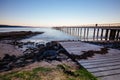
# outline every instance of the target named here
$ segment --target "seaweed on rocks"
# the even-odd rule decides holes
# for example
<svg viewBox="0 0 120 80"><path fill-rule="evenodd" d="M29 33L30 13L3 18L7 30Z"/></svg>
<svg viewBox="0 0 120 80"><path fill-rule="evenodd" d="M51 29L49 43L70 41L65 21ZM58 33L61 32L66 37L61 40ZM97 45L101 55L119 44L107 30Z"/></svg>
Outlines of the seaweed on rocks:
<svg viewBox="0 0 120 80"><path fill-rule="evenodd" d="M76 59L88 59L88 57L91 57L95 55L96 54L101 54L102 55L107 54L109 49L105 47L103 49L102 47L100 51L89 50L87 51L81 51L84 53L80 55L71 54L72 57Z"/></svg>

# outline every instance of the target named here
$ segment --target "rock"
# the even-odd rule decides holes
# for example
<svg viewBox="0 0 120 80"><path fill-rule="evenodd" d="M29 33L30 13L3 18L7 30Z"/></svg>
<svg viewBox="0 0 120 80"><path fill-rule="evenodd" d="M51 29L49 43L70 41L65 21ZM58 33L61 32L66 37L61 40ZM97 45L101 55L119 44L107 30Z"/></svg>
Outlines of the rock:
<svg viewBox="0 0 120 80"><path fill-rule="evenodd" d="M44 52L40 57L42 59L46 59L53 60L57 58L58 53L54 50L48 50Z"/></svg>
<svg viewBox="0 0 120 80"><path fill-rule="evenodd" d="M53 43L49 42L47 43L46 44L46 49L48 50L52 49L52 44Z"/></svg>
<svg viewBox="0 0 120 80"><path fill-rule="evenodd" d="M11 61L15 62L17 59L18 58L14 55L13 54L10 58Z"/></svg>
<svg viewBox="0 0 120 80"><path fill-rule="evenodd" d="M61 47L60 46L57 42L54 41L46 43L46 49L49 50L57 50Z"/></svg>
<svg viewBox="0 0 120 80"><path fill-rule="evenodd" d="M39 48L44 48L46 46L43 44L37 44L35 45Z"/></svg>
<svg viewBox="0 0 120 80"><path fill-rule="evenodd" d="M0 72L4 71L8 71L12 69L12 66L10 65L5 65L0 67Z"/></svg>
<svg viewBox="0 0 120 80"><path fill-rule="evenodd" d="M5 54L5 57L4 55L3 60L7 60L11 57L10 56L9 54Z"/></svg>
<svg viewBox="0 0 120 80"><path fill-rule="evenodd" d="M64 53L65 54L66 53L65 49L62 48L57 51L59 53Z"/></svg>
<svg viewBox="0 0 120 80"><path fill-rule="evenodd" d="M7 62L15 61L16 60L16 56L15 55L11 55L11 57L9 54L5 54L5 55L2 60L3 61L9 61Z"/></svg>
<svg viewBox="0 0 120 80"><path fill-rule="evenodd" d="M42 52L40 51L45 51L46 50L46 46L44 44L40 44L38 48L39 51Z"/></svg>
<svg viewBox="0 0 120 80"><path fill-rule="evenodd" d="M13 67L23 67L27 64L26 63L24 58L22 58L18 60L14 63L15 66Z"/></svg>
<svg viewBox="0 0 120 80"><path fill-rule="evenodd" d="M5 71L10 70L16 67L16 68L18 67L22 67L26 66L26 65L36 61L40 61L44 59L49 61L53 60L57 60L60 61L64 59L66 59L66 57L61 57L67 52L56 42L53 41L51 42L46 43L46 45L42 44L37 44L33 46L34 43L30 42L25 43L21 42L23 43L17 42L17 43L15 42L16 45L20 47L21 46L25 45L25 46L29 45L31 46L30 47L26 49L23 53L25 54L22 55L17 57L14 55L5 54L5 57L4 55L3 59L0 60L0 71L3 71L1 70ZM31 43L33 45L30 45Z"/></svg>
<svg viewBox="0 0 120 80"><path fill-rule="evenodd" d="M32 50L31 49L27 49L22 53L26 54L30 54Z"/></svg>

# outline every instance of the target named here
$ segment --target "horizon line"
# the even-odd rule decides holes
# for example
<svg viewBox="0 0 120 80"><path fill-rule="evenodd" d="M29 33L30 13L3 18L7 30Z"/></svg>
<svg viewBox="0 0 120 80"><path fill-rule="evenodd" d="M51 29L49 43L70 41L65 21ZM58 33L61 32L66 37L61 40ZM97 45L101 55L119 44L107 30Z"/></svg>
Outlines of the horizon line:
<svg viewBox="0 0 120 80"><path fill-rule="evenodd" d="M95 23L95 24L87 24L75 25L61 25L57 26L59 25L53 26L38 26L26 25L15 25L13 24L14 25L8 24L0 24L0 26L11 26L24 27L68 27L69 26L73 27L80 26L96 26L96 25L97 24L97 26L116 26L120 26L120 22L118 23L106 23L100 24Z"/></svg>

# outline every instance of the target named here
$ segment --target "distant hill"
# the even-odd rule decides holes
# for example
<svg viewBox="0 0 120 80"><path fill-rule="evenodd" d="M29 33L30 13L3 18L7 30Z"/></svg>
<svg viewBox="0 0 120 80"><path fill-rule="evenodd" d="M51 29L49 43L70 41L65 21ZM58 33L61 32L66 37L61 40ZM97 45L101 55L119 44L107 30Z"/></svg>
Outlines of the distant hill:
<svg viewBox="0 0 120 80"><path fill-rule="evenodd" d="M5 25L0 25L0 28L4 28L5 26L5 28L10 27L28 27L26 26L17 26Z"/></svg>

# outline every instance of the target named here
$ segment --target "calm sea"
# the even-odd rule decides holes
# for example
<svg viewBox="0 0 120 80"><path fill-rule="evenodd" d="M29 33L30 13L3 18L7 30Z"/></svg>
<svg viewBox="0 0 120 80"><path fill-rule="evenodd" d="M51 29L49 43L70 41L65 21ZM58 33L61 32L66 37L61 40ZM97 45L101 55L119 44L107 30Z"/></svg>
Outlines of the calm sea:
<svg viewBox="0 0 120 80"><path fill-rule="evenodd" d="M52 28L11 28L7 27L9 28L0 28L0 32L4 32L19 31L30 31L37 32L35 31L39 32L43 32L45 33L41 34L25 39L21 40L24 41L25 43L25 41L40 42L46 42L53 41L68 40L84 40L84 33L83 29L82 31L81 39L79 35L79 37L76 35L72 36L66 33L62 32L58 30L56 30ZM93 40L93 31L94 31L92 28L90 29L88 34L89 34L88 38L89 40ZM100 40L101 29L98 36L99 38ZM103 31L103 37L105 35L105 31ZM78 34L78 32L76 31L73 32L76 34ZM96 31L95 36L97 33Z"/></svg>
<svg viewBox="0 0 120 80"><path fill-rule="evenodd" d="M44 42L42 43L52 41L66 40L77 40L80 38L73 36L72 36L63 32L56 30L52 28L0 28L0 32L5 32L18 31L30 31L37 32L35 31L39 32L43 32L45 33L41 34L31 37L27 39L23 39L22 41L26 41L39 42Z"/></svg>

